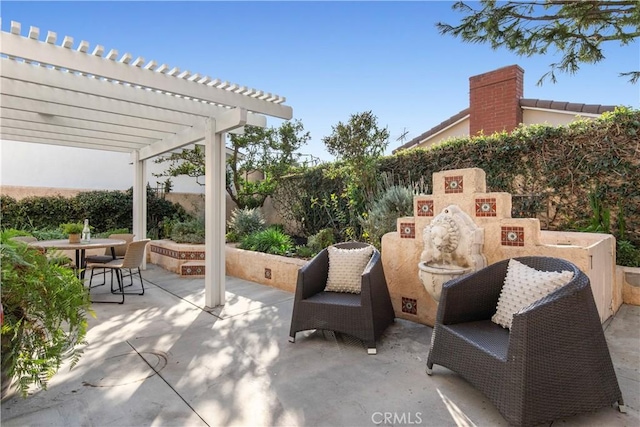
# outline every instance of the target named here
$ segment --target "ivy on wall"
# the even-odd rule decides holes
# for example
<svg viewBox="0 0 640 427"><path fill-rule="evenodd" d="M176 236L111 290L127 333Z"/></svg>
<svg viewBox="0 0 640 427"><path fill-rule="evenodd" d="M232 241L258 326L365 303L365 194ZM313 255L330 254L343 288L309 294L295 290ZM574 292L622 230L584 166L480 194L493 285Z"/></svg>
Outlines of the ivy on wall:
<svg viewBox="0 0 640 427"><path fill-rule="evenodd" d="M620 225L624 223L624 238L640 247L640 111L626 108L619 108L594 120L579 120L567 126L532 125L520 127L510 133L497 133L493 135L450 139L432 148L407 150L379 159L377 164L378 176L386 172L391 174L397 182L412 182L423 177L428 189L434 172L463 168L477 167L486 171L488 191L512 193L513 197L513 217L539 217L543 228L551 230L578 231L587 227L593 214L589 204L589 194L596 192L603 206L611 210L611 233L620 238ZM275 199L278 210L288 222L296 225L299 232L307 237L328 226L338 230L347 226L349 200L344 181L338 175L328 179L328 165L322 165L312 169L302 170L283 179Z"/></svg>

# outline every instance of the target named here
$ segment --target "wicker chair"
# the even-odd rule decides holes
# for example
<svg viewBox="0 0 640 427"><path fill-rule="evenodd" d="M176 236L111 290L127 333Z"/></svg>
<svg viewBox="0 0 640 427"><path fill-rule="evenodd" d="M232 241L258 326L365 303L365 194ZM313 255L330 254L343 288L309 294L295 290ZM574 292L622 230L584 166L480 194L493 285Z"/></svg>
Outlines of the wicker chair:
<svg viewBox="0 0 640 427"><path fill-rule="evenodd" d="M464 277L447 282L443 288L427 362L427 373L431 375L434 364L442 365L458 373L487 396L510 424L530 426L611 405L617 401L619 410L624 413L623 400L593 297L588 277L573 264L564 260L545 257L524 257L515 259L535 269L545 271L571 271L575 274L570 282L515 315L510 331L490 321L495 311L507 270L508 260L501 261Z"/></svg>
<svg viewBox="0 0 640 427"><path fill-rule="evenodd" d="M379 251L375 250L361 277L361 294L356 294L324 291L328 276L329 264L328 250L326 248L299 270L293 310L289 342L295 342L296 333L305 330L317 329L341 332L363 340L370 354L376 354L376 342L387 326L393 323L395 317L388 290ZM365 243L352 242L336 244L336 248L351 249L365 247Z"/></svg>
<svg viewBox="0 0 640 427"><path fill-rule="evenodd" d="M134 234L112 234L107 237L110 239L116 239L125 240L127 244L125 245L116 246L112 248L105 248L104 255L91 255L86 257L85 260L86 263L105 263L117 258L124 258L128 244L132 242L135 236Z"/></svg>
<svg viewBox="0 0 640 427"><path fill-rule="evenodd" d="M85 270L87 265L88 264L93 263L94 264L107 263L115 259L123 259L129 244L133 241L135 234L130 234L111 234L107 237L110 239L117 239L126 241L126 245L122 245L113 247L106 247L103 255L90 255L85 257ZM102 269L101 275L106 275L106 269ZM131 282L130 287L133 283L133 279L131 276ZM102 284L103 286L106 282L106 277ZM92 276L95 274L92 270Z"/></svg>
<svg viewBox="0 0 640 427"><path fill-rule="evenodd" d="M106 269L111 271L111 294L123 295L119 304L124 303L125 295L129 294L144 295L145 290L141 274L140 266L144 259L146 246L150 241L150 239L143 240L135 241L128 244L124 258L120 258L112 259L105 263L87 263L87 269L91 269L91 275L89 283L89 291L94 287L104 285L104 283L95 286L92 284L94 273L96 269ZM131 285L133 285L133 275L138 275L140 280L141 292L124 292L124 277L131 277ZM118 290L114 290L113 281L114 271L116 275L118 286ZM116 302L114 301L92 301L95 302ZM128 270L128 274L124 275L123 270Z"/></svg>

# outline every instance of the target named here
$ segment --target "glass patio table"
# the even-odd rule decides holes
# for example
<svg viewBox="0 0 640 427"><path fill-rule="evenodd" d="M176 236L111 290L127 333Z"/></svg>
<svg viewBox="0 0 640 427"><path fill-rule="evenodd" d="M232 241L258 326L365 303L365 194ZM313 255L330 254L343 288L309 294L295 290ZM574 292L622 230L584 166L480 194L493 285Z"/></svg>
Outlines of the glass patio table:
<svg viewBox="0 0 640 427"><path fill-rule="evenodd" d="M89 242L71 243L67 239L53 240L47 240L31 242L28 245L48 250L48 249L67 250L75 250L75 263L78 270L78 277L84 280L84 273L86 250L89 249L110 248L112 256L115 260L115 247L125 245L127 244L126 240L105 238L103 239L91 239Z"/></svg>

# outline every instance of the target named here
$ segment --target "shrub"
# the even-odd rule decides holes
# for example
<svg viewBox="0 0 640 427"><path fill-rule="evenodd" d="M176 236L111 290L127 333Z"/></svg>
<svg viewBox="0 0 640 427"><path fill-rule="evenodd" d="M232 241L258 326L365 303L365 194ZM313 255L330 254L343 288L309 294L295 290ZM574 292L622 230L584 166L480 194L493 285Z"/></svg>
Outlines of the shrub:
<svg viewBox="0 0 640 427"><path fill-rule="evenodd" d="M249 208L239 209L237 208L232 211L230 219L228 222L228 226L231 232L235 233L235 236L239 239L256 232L264 230L266 227L266 222L260 210L256 208Z"/></svg>
<svg viewBox="0 0 640 427"><path fill-rule="evenodd" d="M243 249L266 253L278 255L286 255L290 253L294 246L292 238L276 228L270 227L264 230L255 232L244 237L241 241L239 247Z"/></svg>
<svg viewBox="0 0 640 427"><path fill-rule="evenodd" d="M58 227L56 228L51 228L33 229L29 231L31 235L39 240L50 240L63 239L69 237Z"/></svg>
<svg viewBox="0 0 640 427"><path fill-rule="evenodd" d="M615 112L605 114L594 120L579 121L567 126L532 125L519 127L510 133L502 132L494 135L451 139L428 149L420 148L400 151L396 154L378 159L376 176L380 177L389 172L393 173L395 185L423 178L425 185L431 187L432 173L447 170L476 167L485 170L488 192L507 192L512 194L512 217L538 217L544 230L571 231L588 223L589 213L587 201L595 183L599 183L603 205L611 208L611 226L618 222L619 211L614 208L621 200L626 204L626 237L611 229L618 240L626 240L640 248L640 167L637 154L637 141L640 130L640 110L617 108ZM332 167L324 164L314 168L302 169L281 179L274 200L278 212L294 230L292 234L309 236L326 227L338 230L341 236L354 221L348 206L350 201L345 177L338 173L330 173ZM370 204L367 211L374 207Z"/></svg>
<svg viewBox="0 0 640 427"><path fill-rule="evenodd" d="M412 189L408 187L397 185L392 185L383 192L380 198L376 199L372 204L371 208L361 220L364 238L370 243L380 249L381 239L384 234L397 230L396 222L398 217L413 215L413 198L414 194Z"/></svg>
<svg viewBox="0 0 640 427"><path fill-rule="evenodd" d="M313 252L315 254L319 252L323 249L335 243L335 239L334 230L327 228L321 230L317 233L309 237L307 245Z"/></svg>
<svg viewBox="0 0 640 427"><path fill-rule="evenodd" d="M84 343L87 327L86 315L91 312L88 292L72 270L49 261L46 256L36 249L21 243L11 241L8 233L2 232L0 237L2 281L1 296L4 315L2 326L2 362L3 386L9 385L7 379L17 378L21 393L25 396L30 385L36 385L46 389L47 382L59 368L63 359L70 358L74 366L83 351L75 346Z"/></svg>
<svg viewBox="0 0 640 427"><path fill-rule="evenodd" d="M616 243L616 264L619 265L631 267L640 267L640 248L637 248L634 244L627 240L618 240Z"/></svg>
<svg viewBox="0 0 640 427"><path fill-rule="evenodd" d="M29 197L19 201L7 196L2 196L0 208L3 228L13 228L25 230L31 232L35 230L48 230L56 228L62 223L73 222L88 219L93 230L97 233L103 233L108 230L121 229L131 230L133 226L132 206L133 202L133 190L123 191L95 191L83 192L72 198L65 198L60 196L46 197ZM147 231L150 237L157 238L161 236L160 223L162 218L173 218L182 222L190 218L182 206L170 202L157 196L151 188L147 185Z"/></svg>
<svg viewBox="0 0 640 427"><path fill-rule="evenodd" d="M314 251L311 247L302 245L296 247L295 251L297 256L301 258L311 258L315 256L319 251Z"/></svg>
<svg viewBox="0 0 640 427"><path fill-rule="evenodd" d="M129 234L130 232L128 228L113 228L115 229L110 229L100 233L96 233L94 236L97 238L108 238L110 235L115 234Z"/></svg>
<svg viewBox="0 0 640 427"><path fill-rule="evenodd" d="M186 243L201 244L205 242L205 228L204 221L199 219L194 219L186 221L173 223L171 234L171 240L177 243Z"/></svg>

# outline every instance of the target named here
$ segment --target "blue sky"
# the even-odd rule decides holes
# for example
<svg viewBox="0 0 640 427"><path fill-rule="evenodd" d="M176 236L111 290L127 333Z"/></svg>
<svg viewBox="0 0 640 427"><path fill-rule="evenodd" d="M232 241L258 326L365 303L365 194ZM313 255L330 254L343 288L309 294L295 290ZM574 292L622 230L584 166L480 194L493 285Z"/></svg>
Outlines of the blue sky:
<svg viewBox="0 0 640 427"><path fill-rule="evenodd" d="M453 37L440 35L434 24L439 21L454 23L463 15L451 10L452 1L393 2L19 2L1 1L2 30L7 31L12 20L21 22L24 34L30 26L40 27L42 37L49 31L57 32L59 41L66 35L74 38L74 48L82 40L112 49L201 74L285 96L297 119L301 120L313 139L301 150L327 160L331 159L321 141L339 121L346 122L352 114L370 110L377 116L379 125L388 129L392 138L387 152L402 144L397 139L406 129L409 140L467 107L469 77L512 64L519 64L525 71L524 97L585 103L640 107L640 84L632 85L617 73L640 68L640 46L638 42L622 48L613 45L605 48L606 61L596 65L584 65L576 75L559 74L557 84L535 85L550 64L559 60L557 55L523 58L504 50L493 51L489 46L466 44ZM270 120L268 125L277 126L280 121Z"/></svg>

